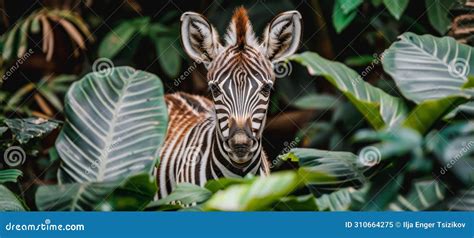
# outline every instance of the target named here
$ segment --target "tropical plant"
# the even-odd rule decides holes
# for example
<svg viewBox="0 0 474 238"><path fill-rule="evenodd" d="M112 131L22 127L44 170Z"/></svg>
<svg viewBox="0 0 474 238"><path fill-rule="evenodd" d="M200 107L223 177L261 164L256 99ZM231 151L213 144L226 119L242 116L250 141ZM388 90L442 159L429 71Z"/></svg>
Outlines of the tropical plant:
<svg viewBox="0 0 474 238"><path fill-rule="evenodd" d="M24 10L25 15L19 16L0 5L0 14L10 13L1 17L0 62L0 174L0 210L80 211L84 210L107 211L130 210L165 211L176 210L199 211L237 211L272 210L276 211L393 210L474 210L472 186L474 182L474 132L473 115L474 59L472 46L456 42L453 38L432 36L445 34L451 23L449 16L469 13L467 4L462 11L452 12L457 1L440 0L423 2L383 0L279 1L219 1L210 5L205 1L174 2L158 1L163 7L157 13L147 1L74 1L43 8L41 4ZM190 10L202 12L223 33L234 8L242 4L246 6L256 32L262 32L267 22L279 11L298 9L306 22L301 54L274 65L278 82L271 97L267 127L264 133L265 149L271 161L272 175L265 177L224 178L209 181L202 187L190 184L179 184L169 196L153 202L157 187L156 179L150 174L159 161L158 152L164 139L167 122L164 92L182 91L206 94L205 69L197 63L185 60L179 42L179 12ZM452 35L466 44L470 42L459 16L453 23ZM114 65L131 65L139 70ZM97 65L105 59L108 65Z"/></svg>

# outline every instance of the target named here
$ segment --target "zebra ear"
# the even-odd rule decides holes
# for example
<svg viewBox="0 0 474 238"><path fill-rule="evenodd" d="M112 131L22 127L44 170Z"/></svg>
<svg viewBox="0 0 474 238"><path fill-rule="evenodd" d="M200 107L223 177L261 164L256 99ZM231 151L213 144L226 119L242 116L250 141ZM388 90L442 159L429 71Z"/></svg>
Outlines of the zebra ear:
<svg viewBox="0 0 474 238"><path fill-rule="evenodd" d="M287 11L276 16L269 24L264 31L263 41L261 45L264 53L272 62L276 62L285 58L293 54L298 48L300 42L301 34L302 30L301 15L298 11Z"/></svg>
<svg viewBox="0 0 474 238"><path fill-rule="evenodd" d="M217 32L212 25L208 22L206 18L200 14L193 12L184 12L181 17L181 37L185 52L194 60L201 62L207 65L212 62L212 61L222 49Z"/></svg>

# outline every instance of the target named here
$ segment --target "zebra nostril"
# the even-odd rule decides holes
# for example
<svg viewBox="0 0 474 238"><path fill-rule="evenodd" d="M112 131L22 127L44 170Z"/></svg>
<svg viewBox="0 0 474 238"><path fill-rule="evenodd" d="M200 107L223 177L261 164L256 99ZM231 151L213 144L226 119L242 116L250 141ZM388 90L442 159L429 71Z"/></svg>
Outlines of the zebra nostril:
<svg viewBox="0 0 474 238"><path fill-rule="evenodd" d="M250 150L250 146L247 144L233 144L235 145L231 146L232 150L235 155L239 157L243 157L248 154L248 153Z"/></svg>
<svg viewBox="0 0 474 238"><path fill-rule="evenodd" d="M253 140L250 138L244 133L238 133L233 136L233 137L229 139L229 146L232 151L235 155L239 157L243 157L247 155L250 151L253 143Z"/></svg>

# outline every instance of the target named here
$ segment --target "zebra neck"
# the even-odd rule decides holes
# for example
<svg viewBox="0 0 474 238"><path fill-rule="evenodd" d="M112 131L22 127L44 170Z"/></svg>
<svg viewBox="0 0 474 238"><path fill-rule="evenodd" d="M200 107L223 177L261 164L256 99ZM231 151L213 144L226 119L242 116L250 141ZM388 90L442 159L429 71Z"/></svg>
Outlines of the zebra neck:
<svg viewBox="0 0 474 238"><path fill-rule="evenodd" d="M209 162L208 171L208 177L215 179L222 177L243 177L249 173L253 174L257 174L259 172L261 164L261 156L262 150L261 143L259 140L259 146L255 153L253 154L249 164L242 167L240 167L231 162L230 157L224 149L224 142L219 135L216 129L214 138L211 149L211 154Z"/></svg>

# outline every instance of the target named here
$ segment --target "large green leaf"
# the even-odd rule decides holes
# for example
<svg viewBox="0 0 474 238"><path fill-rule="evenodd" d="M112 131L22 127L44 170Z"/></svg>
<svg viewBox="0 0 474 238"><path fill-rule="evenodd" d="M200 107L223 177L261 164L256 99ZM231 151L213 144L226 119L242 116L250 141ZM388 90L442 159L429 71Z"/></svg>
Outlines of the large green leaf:
<svg viewBox="0 0 474 238"><path fill-rule="evenodd" d="M347 14L353 11L359 7L363 2L363 0L335 0L339 3L344 14Z"/></svg>
<svg viewBox="0 0 474 238"><path fill-rule="evenodd" d="M212 192L207 189L194 184L186 183L179 183L176 187L171 194L160 200L151 202L147 207L148 208L166 205L174 202L178 202L184 205L190 205L199 203L203 202L207 200L212 196Z"/></svg>
<svg viewBox="0 0 474 238"><path fill-rule="evenodd" d="M383 2L385 6L388 10L397 20L400 19L401 16L407 7L409 2L409 0L383 0Z"/></svg>
<svg viewBox="0 0 474 238"><path fill-rule="evenodd" d="M294 106L301 109L307 109L324 110L333 109L337 104L337 100L334 96L327 94L321 94L311 93L298 98L296 101L292 102L293 106Z"/></svg>
<svg viewBox="0 0 474 238"><path fill-rule="evenodd" d="M136 173L151 172L156 163L157 157L166 132L167 120L167 111L164 101L162 84L159 78L152 74L127 67L119 67L106 71L91 73L73 85L67 93L65 105L66 123L56 142L56 147L62 161L59 173L59 182L95 182L119 180Z"/></svg>
<svg viewBox="0 0 474 238"><path fill-rule="evenodd" d="M343 4L342 6L340 0L335 0L334 5L332 16L332 21L337 33L341 32L354 20L357 15L357 11L347 11L347 10L351 8L352 7L347 7L343 8ZM346 14L345 11L346 11L348 12Z"/></svg>
<svg viewBox="0 0 474 238"><path fill-rule="evenodd" d="M349 186L348 188L343 188L328 194L324 194L317 198L311 195L295 196L284 197L280 199L278 203L275 204L275 210L292 211L343 211L352 210L353 204L362 204L366 201L362 194L365 192L365 188L360 189L358 190Z"/></svg>
<svg viewBox="0 0 474 238"><path fill-rule="evenodd" d="M115 181L109 182L73 183L58 185L49 185L39 187L36 193L36 204L39 210L44 211L84 211L97 210L101 211L120 210L143 210L148 203L152 200L156 190L156 182L154 177L147 174L141 174L132 177L122 182Z"/></svg>
<svg viewBox="0 0 474 238"><path fill-rule="evenodd" d="M365 164L364 158L349 152L336 152L313 149L296 148L291 150L288 154L279 157L284 160L298 160L300 167L299 172L306 184L316 186L319 188L333 188L337 189L343 186L350 186L359 185L365 182L367 178L364 174L370 167L370 165Z"/></svg>
<svg viewBox="0 0 474 238"><path fill-rule="evenodd" d="M28 143L32 139L41 137L48 134L59 126L59 121L53 120L49 120L38 118L26 118L24 119L5 119L4 122L12 132L15 140L17 140L20 144L24 144Z"/></svg>
<svg viewBox="0 0 474 238"><path fill-rule="evenodd" d="M471 187L471 189L466 189L459 191L457 195L452 197L447 201L447 209L451 211L451 210L460 211L474 211L474 191Z"/></svg>
<svg viewBox="0 0 474 238"><path fill-rule="evenodd" d="M7 169L3 170L0 170L0 185L1 183L12 182L17 182L18 177L22 176L23 174L24 173L20 170L16 169Z"/></svg>
<svg viewBox="0 0 474 238"><path fill-rule="evenodd" d="M430 22L430 23L436 31L442 35L444 35L448 30L451 23L451 21L449 16L449 12L451 5L455 2L451 0L425 0L425 4L427 11L428 18Z"/></svg>
<svg viewBox="0 0 474 238"><path fill-rule="evenodd" d="M296 196L290 196L281 198L275 205L274 209L276 210L285 211L318 211L319 209L317 204L316 199L313 195L309 194L310 195Z"/></svg>
<svg viewBox="0 0 474 238"><path fill-rule="evenodd" d="M322 75L332 84L340 90L357 108L365 117L374 128L379 129L386 127L391 127L397 125L403 120L406 114L406 106L402 100L396 97L392 96L362 80L362 78L355 71L340 63L327 60L315 53L309 52L305 52L301 54L293 56L292 59L307 67L311 75Z"/></svg>
<svg viewBox="0 0 474 238"><path fill-rule="evenodd" d="M161 33L151 32L156 34L150 34L151 39L153 40L155 44L157 57L161 67L164 71L169 77L177 77L181 69L181 63L182 59L181 54L178 49L179 45L178 46L180 35L179 37L179 32L175 32L174 29L168 29L167 32Z"/></svg>
<svg viewBox="0 0 474 238"><path fill-rule="evenodd" d="M252 182L255 178L254 176L246 176L245 178L241 178L223 177L215 180L211 180L207 181L204 187L213 193L218 192L216 191L221 190L225 189L230 186L236 184L248 183Z"/></svg>
<svg viewBox="0 0 474 238"><path fill-rule="evenodd" d="M440 38L429 35L420 36L412 33L405 33L399 37L400 40L392 44L390 48L385 52L383 59L383 66L385 71L392 76L402 94L407 98L417 103L429 100L440 99L449 96L462 96L470 98L474 95L474 88L465 86L469 84L468 76L474 74L474 56L473 47L456 42L453 38L449 37Z"/></svg>
<svg viewBox="0 0 474 238"><path fill-rule="evenodd" d="M320 197L316 199L316 203L320 211L338 211L351 210L351 208L355 203L360 204L364 203L365 199L362 195L365 189L357 190L351 187L349 187L334 192L329 194L325 194Z"/></svg>
<svg viewBox="0 0 474 238"><path fill-rule="evenodd" d="M435 100L429 100L422 102L413 109L407 117L403 124L405 126L413 129L417 131L422 134L426 133L434 123L447 114L453 110L458 106L468 101L467 97L457 96L450 96Z"/></svg>
<svg viewBox="0 0 474 238"><path fill-rule="evenodd" d="M214 194L207 202L203 204L203 209L206 210L242 211L261 210L269 208L271 204L275 203L282 197L287 195L298 187L302 185L301 180L297 173L290 171L285 172L278 172L266 177L261 177L249 184L241 184L233 185L224 190L221 190Z"/></svg>
<svg viewBox="0 0 474 238"><path fill-rule="evenodd" d="M0 211L25 211L24 205L22 203L9 189L2 185L0 185Z"/></svg>
<svg viewBox="0 0 474 238"><path fill-rule="evenodd" d="M444 175L448 173L453 174L463 183L468 186L474 185L474 170L471 168L474 167L474 123L471 121L462 122L453 124L439 131L433 131L427 135L427 149L435 154L441 165L442 166L437 167L435 172Z"/></svg>
<svg viewBox="0 0 474 238"><path fill-rule="evenodd" d="M404 211L408 210L413 211L425 210L440 202L444 200L446 188L438 182L434 180L430 180L428 181L422 181L414 183L409 193L405 195L398 195L395 201L390 204L388 208L391 210L401 211L400 210Z"/></svg>

